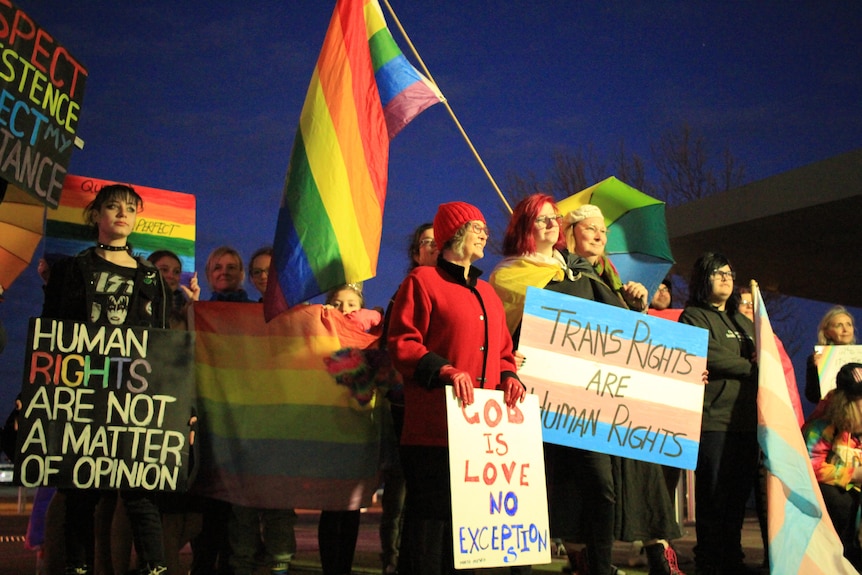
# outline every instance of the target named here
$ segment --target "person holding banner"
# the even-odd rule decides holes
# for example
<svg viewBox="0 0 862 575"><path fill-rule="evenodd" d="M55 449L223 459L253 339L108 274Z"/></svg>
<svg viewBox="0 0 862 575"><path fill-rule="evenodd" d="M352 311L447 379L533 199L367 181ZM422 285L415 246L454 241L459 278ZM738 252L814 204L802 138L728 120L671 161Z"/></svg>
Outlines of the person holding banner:
<svg viewBox="0 0 862 575"><path fill-rule="evenodd" d="M285 575L296 552L295 524L297 519L294 509L274 509L233 504L230 508L227 530L229 545L229 563L232 575L251 575L257 568L256 556L263 554L270 575ZM221 246L211 254L207 262L207 278L214 292L211 298L218 301L253 302L241 287L244 276L244 269L238 252L229 246ZM261 293L261 301L267 285L272 253L272 247L265 246L255 251L248 260L248 267L254 287ZM219 560L223 562L224 548Z"/></svg>
<svg viewBox="0 0 862 575"><path fill-rule="evenodd" d="M175 329L187 329L187 319L186 314L189 304L193 301L198 301L200 297L200 288L196 271L191 278L188 286L182 285L180 281L182 272L182 264L179 257L173 252L169 250L158 250L151 253L147 258L159 271L169 291L171 300L170 311L170 326Z"/></svg>
<svg viewBox="0 0 862 575"><path fill-rule="evenodd" d="M855 345L856 343L854 319L844 306L834 306L828 310L819 323L817 335L817 345L821 346L832 345ZM822 395L819 377L818 369L823 357L822 353L814 352L807 358L805 395L806 399L816 405L821 399Z"/></svg>
<svg viewBox="0 0 862 575"><path fill-rule="evenodd" d="M735 274L728 259L722 254L707 251L696 260L690 278L689 299L679 321L709 331L707 363L709 381L705 388L700 445L695 473L696 525L697 544L694 549L697 573L747 573L741 539L746 502L755 485L759 450L757 438L757 399L758 381L753 322L739 311L739 295L734 290Z"/></svg>
<svg viewBox="0 0 862 575"><path fill-rule="evenodd" d="M860 494L862 487L862 363L848 363L841 367L836 377L836 386L817 407L803 427L803 434L812 464L828 513L844 547L844 555L858 571L862 568L862 550L858 537L859 528Z"/></svg>
<svg viewBox="0 0 862 575"><path fill-rule="evenodd" d="M451 502L445 393L452 393L466 405L473 404L473 387L503 390L506 404L512 407L524 397L526 391L517 376L510 336L501 302L489 284L479 279L481 271L472 264L482 258L489 233L484 215L474 206L460 201L440 204L434 219L434 238L441 251L435 266L418 266L409 273L399 288L392 309L388 335L388 347L395 366L404 378L405 414L401 443L401 459L407 486L405 516L406 572L412 575L455 574L451 518Z"/></svg>
<svg viewBox="0 0 862 575"><path fill-rule="evenodd" d="M586 553L579 552L571 543L566 546L572 569L594 575L607 575L616 572L610 558L614 540L644 541L651 574L681 575L675 552L667 541L681 536L660 465L545 443L545 452L552 534L567 541L586 542ZM538 193L525 198L514 209L503 243L505 258L492 273L490 281L504 303L508 325L514 340L518 341L527 287L537 287L615 306L643 311L647 308L647 289L636 281L623 284L604 252L608 236L603 215L598 207L588 204L562 217L551 195ZM568 239L562 232L565 221Z"/></svg>
<svg viewBox="0 0 862 575"><path fill-rule="evenodd" d="M52 267L49 281L46 286L42 317L77 321L106 326L137 326L164 328L168 325L168 305L165 286L157 269L145 260L133 256L127 240L134 229L138 213L143 207L143 200L130 185L116 184L103 187L84 210L85 221L94 227L97 237L96 245L71 258L59 260ZM66 552L66 574L84 575L92 572L94 563L94 511L102 494L100 490L64 489L66 504L65 534ZM160 514L153 492L128 490L121 493L130 521L141 574L158 575L166 571Z"/></svg>

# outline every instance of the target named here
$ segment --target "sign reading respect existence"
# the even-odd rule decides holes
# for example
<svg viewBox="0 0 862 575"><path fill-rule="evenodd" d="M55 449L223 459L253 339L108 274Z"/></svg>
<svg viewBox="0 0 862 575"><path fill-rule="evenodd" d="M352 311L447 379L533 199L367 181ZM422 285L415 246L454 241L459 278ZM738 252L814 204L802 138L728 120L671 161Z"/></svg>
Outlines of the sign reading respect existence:
<svg viewBox="0 0 862 575"><path fill-rule="evenodd" d="M848 363L862 363L862 345L829 345L825 346L815 346L814 350L815 354L821 354L822 358L818 366L818 375L820 383L821 397L825 397L827 393L836 387L836 377L841 367Z"/></svg>
<svg viewBox="0 0 862 575"><path fill-rule="evenodd" d="M452 393L447 393L447 403L454 562L457 569L485 568L550 563L548 508L538 398L529 395L513 409L507 408L502 391L474 389L474 404L462 407Z"/></svg>
<svg viewBox="0 0 862 575"><path fill-rule="evenodd" d="M57 207L74 145L88 71L70 53L23 11L8 0L0 0L0 177L24 190L49 206Z"/></svg>
<svg viewBox="0 0 862 575"><path fill-rule="evenodd" d="M699 444L703 397L702 375L706 367L708 332L702 329L546 290L528 288L518 349L528 358L519 374L528 391L539 396L543 441L686 469L695 469Z"/></svg>
<svg viewBox="0 0 862 575"><path fill-rule="evenodd" d="M189 460L188 425L194 398L193 333L184 331L89 325L75 322L33 317L30 323L22 389L15 473L16 481L26 487L46 486L109 489L137 489L181 492L187 488Z"/></svg>

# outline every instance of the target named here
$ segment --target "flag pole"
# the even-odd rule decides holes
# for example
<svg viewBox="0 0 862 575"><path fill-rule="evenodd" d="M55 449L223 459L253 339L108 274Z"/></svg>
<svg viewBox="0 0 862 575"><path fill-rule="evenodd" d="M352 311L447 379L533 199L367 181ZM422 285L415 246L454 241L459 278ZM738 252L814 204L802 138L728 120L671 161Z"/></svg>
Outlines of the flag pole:
<svg viewBox="0 0 862 575"><path fill-rule="evenodd" d="M448 102L445 96L442 101L474 156L487 177L510 214L512 213L512 209L505 197L474 146ZM397 17L388 0L382 0L403 37L404 37L411 51L417 60L427 78L436 85L437 84Z"/></svg>

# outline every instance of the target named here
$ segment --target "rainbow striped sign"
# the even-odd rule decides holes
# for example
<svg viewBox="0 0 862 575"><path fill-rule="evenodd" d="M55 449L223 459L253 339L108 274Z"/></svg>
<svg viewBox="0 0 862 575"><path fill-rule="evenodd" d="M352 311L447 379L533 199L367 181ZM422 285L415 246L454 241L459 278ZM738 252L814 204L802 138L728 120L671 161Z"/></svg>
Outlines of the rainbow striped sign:
<svg viewBox="0 0 862 575"><path fill-rule="evenodd" d="M822 354L822 358L817 368L820 384L821 398L826 396L827 393L836 387L836 377L841 367L848 363L862 363L862 345L827 345L821 346L819 345L814 347L814 354Z"/></svg>
<svg viewBox="0 0 862 575"><path fill-rule="evenodd" d="M323 359L343 347L368 348L378 340L335 310L318 305L299 305L266 324L261 304L217 302L196 302L192 307L194 316L196 377L202 438L202 463L195 489L203 494L244 506L272 508L356 509L369 505L377 484L376 478L379 458L379 413L350 408L350 392L327 372Z"/></svg>
<svg viewBox="0 0 862 575"><path fill-rule="evenodd" d="M144 201L144 209L138 215L135 229L128 240L136 254L146 256L157 250L166 249L175 253L180 257L183 271L182 282L186 285L194 272L195 264L196 203L194 195L131 184ZM95 240L93 230L83 222L83 211L102 187L120 182L69 175L65 179L58 209L48 211L44 252L44 257L50 262L60 257L72 256L93 245Z"/></svg>
<svg viewBox="0 0 862 575"><path fill-rule="evenodd" d="M687 469L695 469L699 444L703 398L702 375L705 369L708 337L706 330L550 291L529 287L527 292L519 349L529 359L518 373L530 393L538 394L542 415L543 441Z"/></svg>

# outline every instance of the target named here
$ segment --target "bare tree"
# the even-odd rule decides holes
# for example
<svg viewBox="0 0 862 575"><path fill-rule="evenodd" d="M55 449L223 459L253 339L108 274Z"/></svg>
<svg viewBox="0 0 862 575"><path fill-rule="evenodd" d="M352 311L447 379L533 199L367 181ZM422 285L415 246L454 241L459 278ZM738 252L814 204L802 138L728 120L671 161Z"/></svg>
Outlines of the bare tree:
<svg viewBox="0 0 862 575"><path fill-rule="evenodd" d="M731 189L744 183L744 169L736 158L726 148L719 160L715 160L703 135L695 133L687 123L680 128L666 132L652 148L654 162L660 177L660 183L658 187L658 197L671 205L676 205Z"/></svg>

